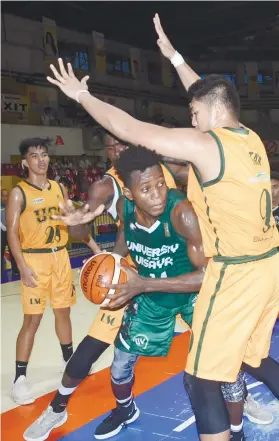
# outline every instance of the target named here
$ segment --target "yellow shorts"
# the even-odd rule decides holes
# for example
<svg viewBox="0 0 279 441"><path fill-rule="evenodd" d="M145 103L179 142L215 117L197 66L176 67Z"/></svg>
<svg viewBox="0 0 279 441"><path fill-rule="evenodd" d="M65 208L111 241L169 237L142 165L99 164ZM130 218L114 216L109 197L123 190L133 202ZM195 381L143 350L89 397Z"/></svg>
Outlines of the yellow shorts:
<svg viewBox="0 0 279 441"><path fill-rule="evenodd" d="M225 382L235 382L243 361L254 367L258 367L262 359L268 357L272 332L279 310L279 255L276 249L269 256L258 260L240 263L244 260L221 262L213 259L209 261L204 281L195 306L192 329L192 335L186 369L188 373L200 378Z"/></svg>
<svg viewBox="0 0 279 441"><path fill-rule="evenodd" d="M94 338L109 344L113 344L121 324L125 307L118 310L114 310L102 308L101 307L91 326L89 330L88 335ZM125 257L129 264L135 268L135 265L130 255Z"/></svg>
<svg viewBox="0 0 279 441"><path fill-rule="evenodd" d="M76 303L76 295L73 280L72 270L67 250L65 248L59 251L50 253L24 253L25 261L34 271L39 279L36 281L37 287L33 288L27 287L21 282L21 295L24 314L41 314L45 311L47 297L50 297L50 304L53 309L66 308Z"/></svg>
<svg viewBox="0 0 279 441"><path fill-rule="evenodd" d="M124 311L125 307L118 310L111 310L103 308L100 308L97 315L94 320L94 321L89 330L88 335L94 338L109 344L113 344L121 324Z"/></svg>

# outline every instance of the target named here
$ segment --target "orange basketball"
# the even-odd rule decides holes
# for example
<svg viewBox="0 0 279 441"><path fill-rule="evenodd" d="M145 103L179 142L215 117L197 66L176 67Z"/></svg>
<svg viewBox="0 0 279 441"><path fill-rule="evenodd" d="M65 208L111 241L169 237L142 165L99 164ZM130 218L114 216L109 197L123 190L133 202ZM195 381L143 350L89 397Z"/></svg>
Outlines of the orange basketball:
<svg viewBox="0 0 279 441"><path fill-rule="evenodd" d="M88 260L86 262L82 268L80 274L80 286L86 298L93 303L102 306L106 306L110 303L110 299L105 299L106 294L114 294L116 290L106 288L102 285L109 284L117 284L125 283L127 279L127 276L125 272L121 270L120 265L130 266L126 259L117 254L113 253L103 252L93 256Z"/></svg>

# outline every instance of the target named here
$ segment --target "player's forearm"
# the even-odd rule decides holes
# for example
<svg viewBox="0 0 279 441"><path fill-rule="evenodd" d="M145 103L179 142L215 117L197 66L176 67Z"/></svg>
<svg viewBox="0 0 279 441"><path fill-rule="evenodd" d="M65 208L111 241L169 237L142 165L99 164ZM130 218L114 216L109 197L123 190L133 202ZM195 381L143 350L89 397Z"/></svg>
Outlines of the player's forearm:
<svg viewBox="0 0 279 441"><path fill-rule="evenodd" d="M117 138L122 139L129 142L134 142L135 135L131 137L132 128L134 127L134 123L138 121L127 113L109 104L102 101L87 93L81 94L79 99L80 103L87 112L102 126L110 132L114 134Z"/></svg>
<svg viewBox="0 0 279 441"><path fill-rule="evenodd" d="M97 254L102 252L101 248L100 248L94 240L91 235L88 235L84 241L88 247L92 250L94 254Z"/></svg>
<svg viewBox="0 0 279 441"><path fill-rule="evenodd" d="M198 270L174 278L166 278L158 279L144 278L145 293L159 292L178 293L192 293L200 291L204 276L204 270Z"/></svg>
<svg viewBox="0 0 279 441"><path fill-rule="evenodd" d="M68 231L72 238L76 240L84 241L89 239L89 228L87 224L82 224L84 225L68 226Z"/></svg>
<svg viewBox="0 0 279 441"><path fill-rule="evenodd" d="M21 250L21 246L18 235L15 233L8 231L8 241L9 247L16 262L18 269L21 270L26 264L23 254Z"/></svg>
<svg viewBox="0 0 279 441"><path fill-rule="evenodd" d="M187 91L193 83L200 79L199 75L185 62L183 64L175 68L186 91Z"/></svg>

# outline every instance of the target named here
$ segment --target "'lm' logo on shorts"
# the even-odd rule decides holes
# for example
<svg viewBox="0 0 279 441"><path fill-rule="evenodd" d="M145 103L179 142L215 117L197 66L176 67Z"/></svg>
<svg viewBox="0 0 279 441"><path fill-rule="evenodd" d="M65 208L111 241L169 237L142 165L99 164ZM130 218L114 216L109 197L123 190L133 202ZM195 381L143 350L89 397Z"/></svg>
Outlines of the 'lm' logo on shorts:
<svg viewBox="0 0 279 441"><path fill-rule="evenodd" d="M149 338L144 334L137 334L133 339L134 342L137 346L143 348L141 349L146 349L148 345L149 341Z"/></svg>
<svg viewBox="0 0 279 441"><path fill-rule="evenodd" d="M42 299L38 298L31 298L30 300L30 304L39 304L42 302L40 300Z"/></svg>

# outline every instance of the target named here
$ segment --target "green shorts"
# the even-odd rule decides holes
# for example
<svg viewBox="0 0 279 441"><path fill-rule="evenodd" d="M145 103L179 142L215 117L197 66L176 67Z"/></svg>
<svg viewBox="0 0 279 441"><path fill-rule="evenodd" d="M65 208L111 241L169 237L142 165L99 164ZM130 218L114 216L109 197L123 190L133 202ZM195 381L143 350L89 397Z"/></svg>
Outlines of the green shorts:
<svg viewBox="0 0 279 441"><path fill-rule="evenodd" d="M193 312L197 294L189 294L187 304L171 309L160 306L154 302L146 295L140 295L134 301L129 304L124 313L121 326L117 335L115 342L115 346L122 351L138 355L151 356L166 356L169 351L173 336L176 321L176 317L179 313L184 320L190 327L192 323Z"/></svg>

